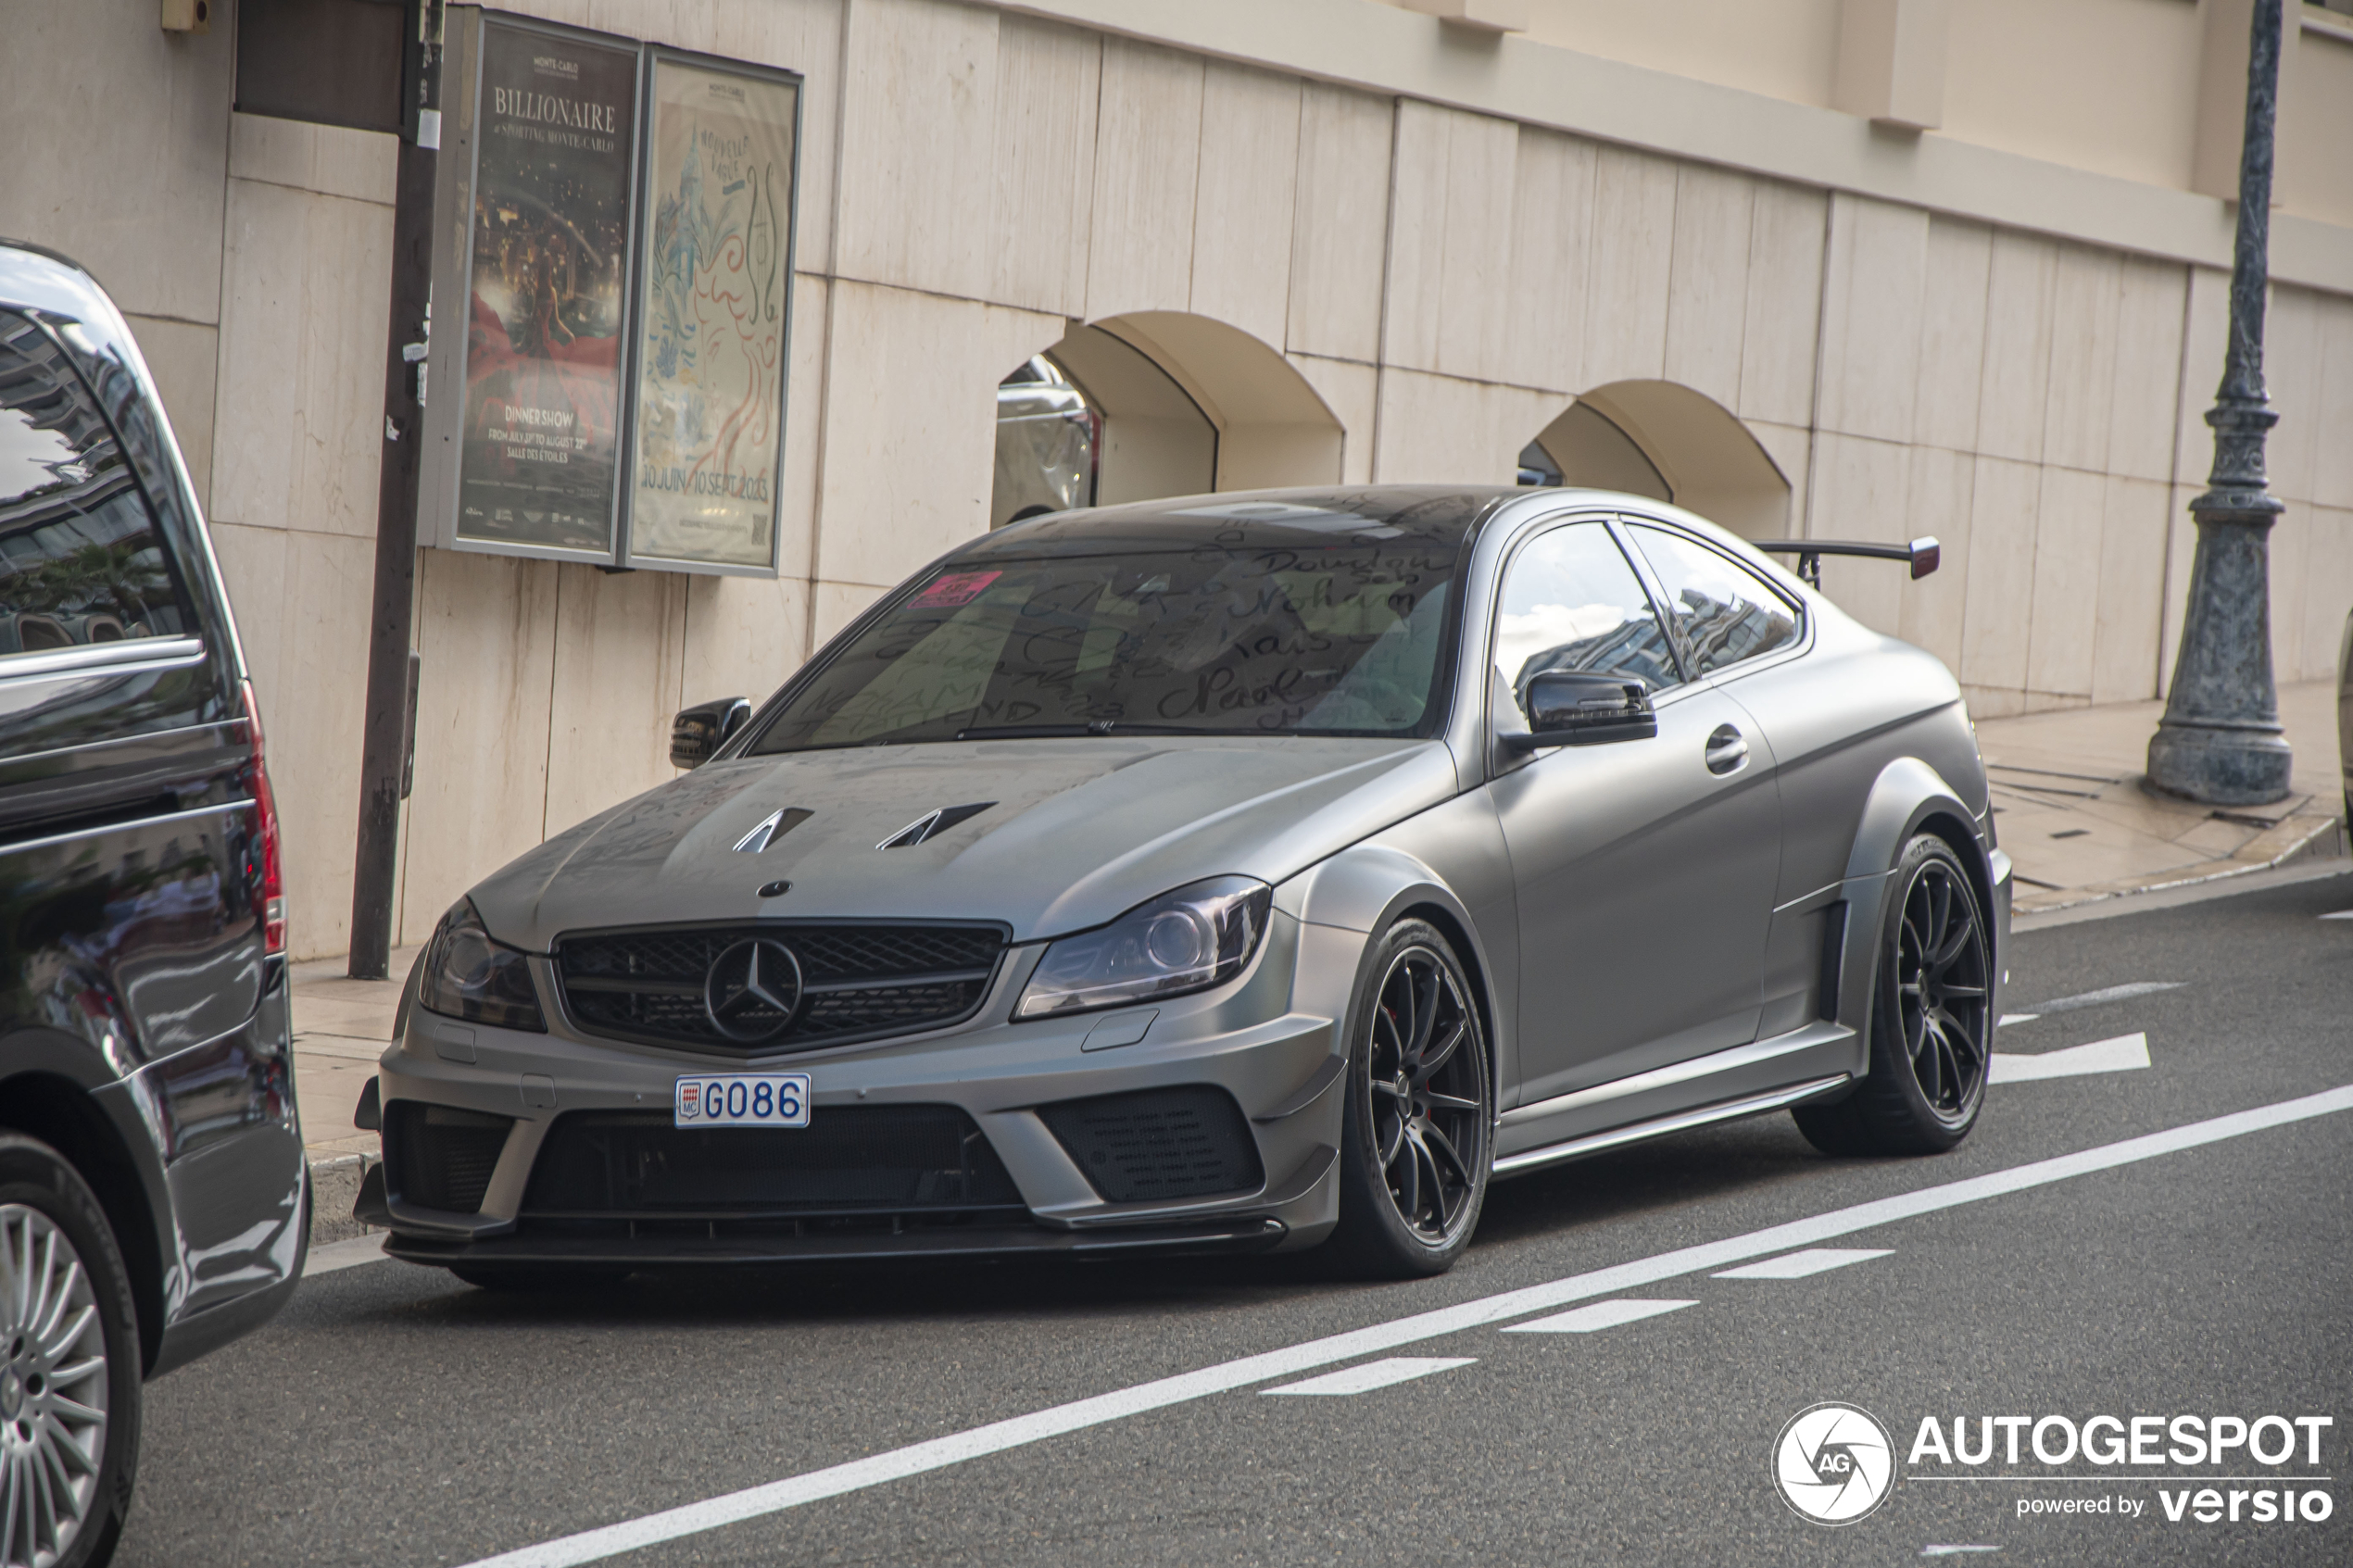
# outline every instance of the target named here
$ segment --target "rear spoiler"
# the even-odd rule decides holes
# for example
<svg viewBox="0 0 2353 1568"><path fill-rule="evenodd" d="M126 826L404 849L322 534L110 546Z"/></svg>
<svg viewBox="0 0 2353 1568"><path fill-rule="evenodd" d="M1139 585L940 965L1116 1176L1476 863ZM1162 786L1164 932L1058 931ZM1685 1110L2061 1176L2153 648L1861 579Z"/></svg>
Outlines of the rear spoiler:
<svg viewBox="0 0 2353 1568"><path fill-rule="evenodd" d="M1936 537L1923 536L1903 546L1865 542L1800 539L1749 541L1755 548L1770 553L1798 556L1797 575L1809 585L1820 589L1819 564L1821 556L1844 556L1905 561L1910 564L1910 575L1915 581L1937 571L1941 561L1941 547Z"/></svg>

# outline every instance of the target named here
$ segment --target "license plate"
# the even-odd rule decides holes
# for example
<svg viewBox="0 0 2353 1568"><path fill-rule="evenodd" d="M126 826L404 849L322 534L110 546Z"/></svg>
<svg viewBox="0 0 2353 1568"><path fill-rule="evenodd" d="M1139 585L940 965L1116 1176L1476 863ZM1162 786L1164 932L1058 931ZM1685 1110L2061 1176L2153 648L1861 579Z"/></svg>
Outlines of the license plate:
<svg viewBox="0 0 2353 1568"><path fill-rule="evenodd" d="M806 1128L810 1122L810 1076L805 1073L782 1074L716 1074L679 1078L674 1085L673 1124L679 1127L732 1127Z"/></svg>

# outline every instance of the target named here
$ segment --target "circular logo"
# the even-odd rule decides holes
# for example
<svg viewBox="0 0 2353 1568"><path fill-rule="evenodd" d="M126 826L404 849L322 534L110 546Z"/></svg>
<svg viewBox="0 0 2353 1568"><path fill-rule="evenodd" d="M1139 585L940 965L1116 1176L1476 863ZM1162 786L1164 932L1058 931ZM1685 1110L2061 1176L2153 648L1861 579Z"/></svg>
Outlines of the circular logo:
<svg viewBox="0 0 2353 1568"><path fill-rule="evenodd" d="M727 1038L743 1043L757 1043L775 1037L786 1028L801 996L802 979L799 962L790 949L774 939L755 938L735 943L717 956L707 973L703 1004L712 1026Z"/></svg>
<svg viewBox="0 0 2353 1568"><path fill-rule="evenodd" d="M1787 1422L1776 1442L1773 1456L1774 1479L1783 1499L1802 1517L1818 1524L1838 1526L1853 1523L1873 1512L1892 1491L1894 1475L1894 1442L1886 1427L1874 1416L1856 1406L1832 1401L1812 1405Z"/></svg>

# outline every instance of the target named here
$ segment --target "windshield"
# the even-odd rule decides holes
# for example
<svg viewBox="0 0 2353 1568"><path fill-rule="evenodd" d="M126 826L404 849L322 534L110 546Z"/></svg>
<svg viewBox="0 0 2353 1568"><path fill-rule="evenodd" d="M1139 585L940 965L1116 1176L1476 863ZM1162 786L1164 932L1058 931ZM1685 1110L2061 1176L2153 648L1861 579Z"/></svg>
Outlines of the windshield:
<svg viewBox="0 0 2353 1568"><path fill-rule="evenodd" d="M1428 735L1441 720L1457 549L1422 537L1288 546L1192 544L963 562L935 573L824 666L769 723L751 752L1039 734L1134 732L1215 734Z"/></svg>

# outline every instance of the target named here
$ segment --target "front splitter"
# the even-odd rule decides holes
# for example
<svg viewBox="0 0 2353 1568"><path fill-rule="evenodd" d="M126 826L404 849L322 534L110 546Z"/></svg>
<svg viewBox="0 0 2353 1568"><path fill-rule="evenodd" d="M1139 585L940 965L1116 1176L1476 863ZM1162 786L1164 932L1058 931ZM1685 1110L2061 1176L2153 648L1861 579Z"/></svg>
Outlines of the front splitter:
<svg viewBox="0 0 2353 1568"><path fill-rule="evenodd" d="M1289 1228L1273 1218L1245 1218L1213 1223L1068 1231L1026 1225L939 1232L828 1236L595 1237L513 1235L462 1241L391 1233L384 1243L386 1255L421 1265L585 1265L639 1268L1030 1257L1099 1258L1139 1255L1261 1252L1281 1243Z"/></svg>

